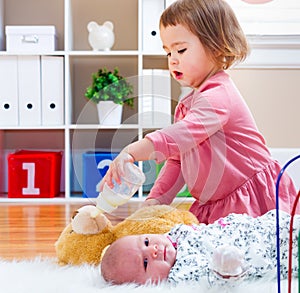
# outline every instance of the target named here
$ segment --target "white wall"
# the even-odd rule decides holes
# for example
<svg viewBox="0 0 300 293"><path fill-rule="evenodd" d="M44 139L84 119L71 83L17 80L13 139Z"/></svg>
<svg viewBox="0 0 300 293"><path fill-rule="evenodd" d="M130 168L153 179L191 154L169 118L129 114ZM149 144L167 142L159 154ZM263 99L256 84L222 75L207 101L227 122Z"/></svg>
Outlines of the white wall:
<svg viewBox="0 0 300 293"><path fill-rule="evenodd" d="M264 136L269 147L278 148L300 148L300 69L234 69L229 72L246 101L252 112L259 129Z"/></svg>
<svg viewBox="0 0 300 293"><path fill-rule="evenodd" d="M299 155L300 155L300 148L296 149L290 148L270 148L270 150L272 157L278 160L282 167L283 168L285 164L286 164L292 159ZM298 190L300 190L300 159L298 159L294 161L289 165L288 165L284 172L287 172L293 180L295 185Z"/></svg>

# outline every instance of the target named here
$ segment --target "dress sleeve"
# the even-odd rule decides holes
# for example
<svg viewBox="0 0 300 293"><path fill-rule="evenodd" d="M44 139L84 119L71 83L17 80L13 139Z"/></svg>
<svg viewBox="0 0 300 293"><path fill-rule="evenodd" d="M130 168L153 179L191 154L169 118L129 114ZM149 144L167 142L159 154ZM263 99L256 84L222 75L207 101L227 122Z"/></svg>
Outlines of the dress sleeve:
<svg viewBox="0 0 300 293"><path fill-rule="evenodd" d="M160 130L147 134L147 138L153 142L157 155L156 161L159 163L166 159L174 156L178 156L183 153L188 151L193 148L197 148L201 143L217 132L222 129L229 119L229 112L230 104L223 91L219 89L219 90L213 93L207 94L196 93L192 96L188 108L183 104L179 104L176 111L185 111L183 115L179 113L175 113L175 117L183 116L181 120L180 119L173 124Z"/></svg>
<svg viewBox="0 0 300 293"><path fill-rule="evenodd" d="M184 185L184 180L181 171L180 161L178 160L169 159L162 168L157 179L154 184L147 199L156 199L162 204L170 204L173 200L178 192Z"/></svg>

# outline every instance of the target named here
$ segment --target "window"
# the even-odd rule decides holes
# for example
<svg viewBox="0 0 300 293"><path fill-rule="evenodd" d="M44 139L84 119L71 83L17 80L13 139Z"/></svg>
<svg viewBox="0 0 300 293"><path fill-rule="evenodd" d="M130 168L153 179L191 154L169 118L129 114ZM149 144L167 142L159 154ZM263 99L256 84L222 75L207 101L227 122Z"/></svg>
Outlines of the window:
<svg viewBox="0 0 300 293"><path fill-rule="evenodd" d="M248 35L300 35L300 0L224 0L228 2L234 11L244 31ZM165 0L166 6L167 7L177 0Z"/></svg>
<svg viewBox="0 0 300 293"><path fill-rule="evenodd" d="M248 0L226 0L235 12L238 19L244 31L248 35L300 35L300 0L273 0L266 3L256 4L247 3ZM249 1L250 2L259 2L257 1Z"/></svg>

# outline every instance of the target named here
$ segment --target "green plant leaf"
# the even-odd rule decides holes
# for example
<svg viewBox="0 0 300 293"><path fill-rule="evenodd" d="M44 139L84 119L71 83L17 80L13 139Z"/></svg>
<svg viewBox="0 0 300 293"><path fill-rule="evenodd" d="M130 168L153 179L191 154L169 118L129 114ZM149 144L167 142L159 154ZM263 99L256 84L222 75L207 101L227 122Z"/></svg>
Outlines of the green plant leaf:
<svg viewBox="0 0 300 293"><path fill-rule="evenodd" d="M107 70L107 68L103 68L99 69L97 73L92 73L92 85L87 88L84 96L91 100L95 103L99 103L101 101L113 101L117 104L122 104L120 105L126 104L132 108L133 108L134 104L134 100L132 96L133 92L133 87L126 79L119 75L119 71L117 67L115 67L113 72Z"/></svg>

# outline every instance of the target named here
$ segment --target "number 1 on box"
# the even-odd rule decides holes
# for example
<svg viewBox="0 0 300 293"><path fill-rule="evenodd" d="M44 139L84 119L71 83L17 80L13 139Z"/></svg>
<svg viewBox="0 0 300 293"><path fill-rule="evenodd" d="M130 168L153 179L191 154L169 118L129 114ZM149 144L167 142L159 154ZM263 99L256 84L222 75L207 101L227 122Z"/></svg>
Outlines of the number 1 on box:
<svg viewBox="0 0 300 293"><path fill-rule="evenodd" d="M30 194L39 195L40 193L40 189L34 187L35 175L35 163L23 163L22 166L23 170L27 170L27 187L23 188L22 189L22 194L25 195L32 195Z"/></svg>

